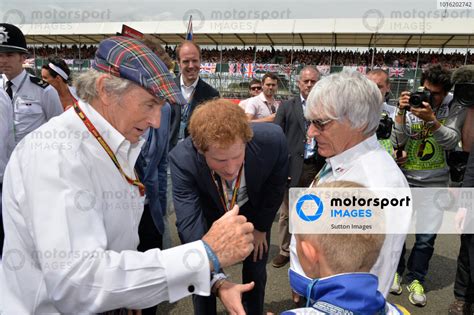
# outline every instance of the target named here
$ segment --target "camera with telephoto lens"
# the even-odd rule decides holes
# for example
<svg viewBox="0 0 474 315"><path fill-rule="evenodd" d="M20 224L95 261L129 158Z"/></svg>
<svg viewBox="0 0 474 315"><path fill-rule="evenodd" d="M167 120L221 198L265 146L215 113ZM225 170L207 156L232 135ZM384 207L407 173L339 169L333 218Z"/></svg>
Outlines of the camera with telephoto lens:
<svg viewBox="0 0 474 315"><path fill-rule="evenodd" d="M409 102L410 107L408 109L412 107L414 108L418 108L423 107L422 102L426 102L430 104L431 106L432 100L432 96L429 90L427 90L422 87L421 86L418 90L410 95Z"/></svg>

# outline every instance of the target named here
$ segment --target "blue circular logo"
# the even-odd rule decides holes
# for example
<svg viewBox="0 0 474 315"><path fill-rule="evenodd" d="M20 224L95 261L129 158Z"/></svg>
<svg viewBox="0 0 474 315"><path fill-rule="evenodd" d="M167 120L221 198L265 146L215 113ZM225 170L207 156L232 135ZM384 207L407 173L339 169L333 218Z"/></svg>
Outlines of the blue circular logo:
<svg viewBox="0 0 474 315"><path fill-rule="evenodd" d="M302 195L298 200L296 204L296 210L298 215L301 219L305 221L310 222L318 220L321 216L323 212L323 204L319 197L315 195L311 194ZM306 201L306 206L303 210L303 205Z"/></svg>

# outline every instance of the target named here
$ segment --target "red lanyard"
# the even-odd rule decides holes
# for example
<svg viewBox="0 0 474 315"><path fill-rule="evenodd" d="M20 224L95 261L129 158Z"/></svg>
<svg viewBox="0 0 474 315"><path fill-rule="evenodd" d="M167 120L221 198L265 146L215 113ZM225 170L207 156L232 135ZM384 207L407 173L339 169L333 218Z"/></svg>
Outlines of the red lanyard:
<svg viewBox="0 0 474 315"><path fill-rule="evenodd" d="M83 122L87 128L93 135L109 156L121 174L126 180L130 184L139 188L140 196L145 196L145 186L140 182L135 171L136 179L132 179L126 175L121 166L117 158L111 149L100 134L95 127L82 110L76 100L72 105L74 108L76 113L80 118Z"/></svg>
<svg viewBox="0 0 474 315"><path fill-rule="evenodd" d="M220 180L217 179L214 171L211 171L211 175L216 186L222 205L226 212L231 210L235 205L237 201L238 193L238 191L240 187L243 164L242 165L239 171L233 191L232 198L229 205L229 201L225 187L225 183L223 179L222 179L218 176Z"/></svg>

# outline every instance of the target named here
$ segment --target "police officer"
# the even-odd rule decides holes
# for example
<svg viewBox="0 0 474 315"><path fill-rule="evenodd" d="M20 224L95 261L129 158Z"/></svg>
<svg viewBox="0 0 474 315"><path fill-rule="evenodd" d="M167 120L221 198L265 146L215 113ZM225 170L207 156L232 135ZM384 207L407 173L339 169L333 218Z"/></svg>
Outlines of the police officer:
<svg viewBox="0 0 474 315"><path fill-rule="evenodd" d="M0 86L5 90L12 102L13 110L15 143L18 143L23 137L43 124L53 117L58 115L63 112L62 106L58 95L55 89L44 81L36 77L29 75L23 68L23 64L27 56L28 52L25 38L21 30L12 24L0 23L0 72L3 73L0 82Z"/></svg>

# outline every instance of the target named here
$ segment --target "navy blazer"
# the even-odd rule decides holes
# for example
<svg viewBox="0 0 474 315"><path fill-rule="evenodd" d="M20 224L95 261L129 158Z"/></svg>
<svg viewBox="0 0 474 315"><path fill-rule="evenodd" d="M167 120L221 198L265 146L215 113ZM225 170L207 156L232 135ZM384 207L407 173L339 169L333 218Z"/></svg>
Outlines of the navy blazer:
<svg viewBox="0 0 474 315"><path fill-rule="evenodd" d="M219 92L200 78L199 78L193 97L191 101L189 111L188 122L194 110L197 106L205 101L215 98L220 97ZM178 141L179 131L181 119L181 105L171 104L172 112L171 120L169 146L171 151L176 145ZM180 76L175 77L175 82L179 89L181 89ZM189 135L187 128L185 130L185 138Z"/></svg>
<svg viewBox="0 0 474 315"><path fill-rule="evenodd" d="M306 137L306 118L305 120L300 94L282 103L278 108L274 122L282 128L286 136L290 155L289 174L290 179L289 183L289 187L297 187L300 181L302 174L303 168ZM325 158L319 155L317 151L317 144L316 144L314 157L316 165L316 168L321 167L325 162Z"/></svg>
<svg viewBox="0 0 474 315"><path fill-rule="evenodd" d="M168 159L168 144L169 130L171 111L170 105L166 102L161 111L160 127L157 129L151 128L146 142L143 146L136 163L136 171L141 182L145 185L148 202L152 218L157 229L162 235L164 231L164 223L163 218L166 214L167 171Z"/></svg>
<svg viewBox="0 0 474 315"><path fill-rule="evenodd" d="M239 213L245 215L258 231L270 231L274 217L282 202L286 185L288 173L288 151L285 137L280 127L270 123L257 123L252 125L254 135L252 140L246 145L244 170L249 201L241 208ZM199 153L193 145L191 137L188 137L170 152L170 165L173 189L173 198L177 220L176 224L181 241L186 243L201 239L213 222L223 215L225 211L219 197L216 185L213 181L210 170L206 163L204 156Z"/></svg>

